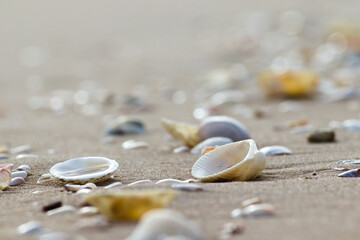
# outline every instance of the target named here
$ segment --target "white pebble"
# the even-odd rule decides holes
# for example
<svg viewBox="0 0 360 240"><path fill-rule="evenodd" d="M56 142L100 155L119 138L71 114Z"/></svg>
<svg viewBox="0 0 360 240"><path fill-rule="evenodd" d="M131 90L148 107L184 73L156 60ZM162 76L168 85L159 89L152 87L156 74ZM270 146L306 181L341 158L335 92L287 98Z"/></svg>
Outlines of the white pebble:
<svg viewBox="0 0 360 240"><path fill-rule="evenodd" d="M147 179L148 180L141 180L128 184L128 186L130 186L142 184L152 184L153 182L152 181Z"/></svg>
<svg viewBox="0 0 360 240"><path fill-rule="evenodd" d="M17 229L20 234L23 235L38 233L40 233L43 229L42 224L40 222L34 221L30 221L30 222L20 225Z"/></svg>
<svg viewBox="0 0 360 240"><path fill-rule="evenodd" d="M17 155L16 158L17 160L24 159L37 159L38 157L38 155L32 154L19 154L21 155Z"/></svg>
<svg viewBox="0 0 360 240"><path fill-rule="evenodd" d="M25 182L25 180L21 177L14 177L16 178L12 178L10 183L9 186L17 186Z"/></svg>
<svg viewBox="0 0 360 240"><path fill-rule="evenodd" d="M117 187L119 187L123 186L123 183L121 182L116 182L114 183L113 183L109 185L104 187L104 189L109 189Z"/></svg>
<svg viewBox="0 0 360 240"><path fill-rule="evenodd" d="M49 211L45 214L48 216L51 216L63 214L70 213L74 213L76 210L76 208L72 206L66 205Z"/></svg>
<svg viewBox="0 0 360 240"><path fill-rule="evenodd" d="M26 178L28 174L27 173L26 171L15 171L17 172L12 172L11 175L12 178L20 177L24 179Z"/></svg>

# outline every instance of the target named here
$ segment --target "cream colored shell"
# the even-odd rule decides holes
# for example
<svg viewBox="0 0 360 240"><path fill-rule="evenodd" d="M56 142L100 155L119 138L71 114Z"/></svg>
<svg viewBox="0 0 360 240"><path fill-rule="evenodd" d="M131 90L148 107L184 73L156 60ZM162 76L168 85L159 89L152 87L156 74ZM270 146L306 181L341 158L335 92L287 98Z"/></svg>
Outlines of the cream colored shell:
<svg viewBox="0 0 360 240"><path fill-rule="evenodd" d="M104 181L110 178L113 173L117 170L118 166L118 162L102 157L83 157L68 160L67 161L55 164L50 170L50 174L55 178L65 182L68 182L80 184L84 184L90 182L94 183Z"/></svg>
<svg viewBox="0 0 360 240"><path fill-rule="evenodd" d="M255 141L251 139L248 140L240 141L224 145L216 148L210 152L200 157L194 165L192 169L192 175L196 178L204 182L221 181L229 181L233 180L238 181L247 181L255 178L262 172L265 167L265 158L264 154L258 151Z"/></svg>

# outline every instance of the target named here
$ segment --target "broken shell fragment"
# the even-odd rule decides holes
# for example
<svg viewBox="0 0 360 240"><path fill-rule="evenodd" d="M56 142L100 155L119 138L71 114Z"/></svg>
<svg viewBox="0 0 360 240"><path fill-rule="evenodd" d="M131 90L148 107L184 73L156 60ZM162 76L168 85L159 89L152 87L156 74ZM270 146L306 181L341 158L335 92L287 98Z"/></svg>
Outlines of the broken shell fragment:
<svg viewBox="0 0 360 240"><path fill-rule="evenodd" d="M83 185L73 184L68 184L64 185L65 190L72 192L76 192L81 189Z"/></svg>
<svg viewBox="0 0 360 240"><path fill-rule="evenodd" d="M277 155L283 155L292 154L292 151L289 149L285 147L281 146L273 145L275 146L270 146L264 147L259 150L261 152L266 156Z"/></svg>
<svg viewBox="0 0 360 240"><path fill-rule="evenodd" d="M189 147L185 146L181 146L176 148L172 151L175 153L179 153L188 152L190 150Z"/></svg>
<svg viewBox="0 0 360 240"><path fill-rule="evenodd" d="M199 128L198 126L186 123L174 121L166 118L162 118L161 122L166 131L176 139L179 140L189 147L193 147L199 143L198 132Z"/></svg>
<svg viewBox="0 0 360 240"><path fill-rule="evenodd" d="M330 142L334 142L335 140L335 132L330 130L327 130L323 131L316 131L310 134L307 139L309 141L307 142L314 143Z"/></svg>
<svg viewBox="0 0 360 240"><path fill-rule="evenodd" d="M87 207L83 207L78 210L78 214L81 215L86 216L90 216L98 214L99 212L98 208L89 206L85 206Z"/></svg>
<svg viewBox="0 0 360 240"><path fill-rule="evenodd" d="M180 239L184 239L199 240L204 239L204 236L195 224L191 222L179 213L172 210L165 209L163 210L156 210L150 211L144 215L138 225L132 233L126 240L150 240L165 239L165 237L180 237Z"/></svg>
<svg viewBox="0 0 360 240"><path fill-rule="evenodd" d="M0 190L5 190L9 185L11 181L11 174L8 169L4 168L0 168Z"/></svg>
<svg viewBox="0 0 360 240"><path fill-rule="evenodd" d="M75 183L82 184L90 182L94 183L104 181L110 178L113 173L117 170L118 166L118 162L102 157L84 157L67 160L67 161L55 164L50 170L50 173L53 177L62 181Z"/></svg>
<svg viewBox="0 0 360 240"><path fill-rule="evenodd" d="M17 160L24 159L37 159L38 157L38 155L32 154L19 154L21 155L17 155L16 158Z"/></svg>
<svg viewBox="0 0 360 240"><path fill-rule="evenodd" d="M233 180L246 181L256 178L263 170L266 162L264 154L258 151L255 141L251 139L232 143L218 147L212 151L200 157L194 165L192 169L192 175L196 178L204 182L219 181L229 181Z"/></svg>
<svg viewBox="0 0 360 240"><path fill-rule="evenodd" d="M104 214L106 216L111 220L125 220L136 221L140 219L143 214L152 209L157 208L163 208L169 205L176 196L178 192L170 190L143 190L141 191L123 191L115 193L110 193L89 195L85 198L87 203L98 208L100 213Z"/></svg>
<svg viewBox="0 0 360 240"><path fill-rule="evenodd" d="M188 183L186 184L173 184L171 187L174 189L182 191L194 192L203 191L204 189L203 187L197 184Z"/></svg>
<svg viewBox="0 0 360 240"><path fill-rule="evenodd" d="M200 155L203 148L207 146L213 147L216 146L221 146L233 142L230 138L224 137L211 137L201 142L195 146L191 149L191 153L196 155Z"/></svg>
<svg viewBox="0 0 360 240"><path fill-rule="evenodd" d="M114 121L109 123L105 130L105 134L108 135L118 135L137 134L145 134L145 126L143 122L141 120L124 117L120 117Z"/></svg>
<svg viewBox="0 0 360 240"><path fill-rule="evenodd" d="M233 118L225 116L213 116L207 118L202 121L199 127L199 133L198 131L199 140L202 141L214 137L224 137L232 139L234 141L239 141L249 139L251 138L249 133L247 129L237 120Z"/></svg>
<svg viewBox="0 0 360 240"><path fill-rule="evenodd" d="M360 175L360 169L351 169L351 170L344 172L338 175L338 177L359 177Z"/></svg>
<svg viewBox="0 0 360 240"><path fill-rule="evenodd" d="M12 178L10 182L9 186L17 186L26 182L25 181L22 177L14 177L16 178Z"/></svg>
<svg viewBox="0 0 360 240"><path fill-rule="evenodd" d="M12 170L14 165L9 163L3 163L5 164L0 164L0 169L7 169L10 173Z"/></svg>

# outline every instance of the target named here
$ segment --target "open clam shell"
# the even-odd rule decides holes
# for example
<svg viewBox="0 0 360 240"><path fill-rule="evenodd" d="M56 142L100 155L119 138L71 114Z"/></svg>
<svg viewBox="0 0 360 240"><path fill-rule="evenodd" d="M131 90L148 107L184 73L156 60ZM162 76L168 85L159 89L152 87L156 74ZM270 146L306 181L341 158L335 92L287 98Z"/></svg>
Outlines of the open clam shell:
<svg viewBox="0 0 360 240"><path fill-rule="evenodd" d="M265 158L264 154L258 151L255 141L251 139L224 145L216 148L212 151L200 157L194 165L192 169L192 175L196 178L204 182L221 181L228 181L232 180L245 181L256 178L263 170L265 166Z"/></svg>
<svg viewBox="0 0 360 240"><path fill-rule="evenodd" d="M94 183L104 181L110 178L113 173L117 170L118 166L118 162L102 157L83 157L68 160L67 161L55 164L50 170L50 174L55 178L65 182L70 182L80 184L84 184L90 182Z"/></svg>

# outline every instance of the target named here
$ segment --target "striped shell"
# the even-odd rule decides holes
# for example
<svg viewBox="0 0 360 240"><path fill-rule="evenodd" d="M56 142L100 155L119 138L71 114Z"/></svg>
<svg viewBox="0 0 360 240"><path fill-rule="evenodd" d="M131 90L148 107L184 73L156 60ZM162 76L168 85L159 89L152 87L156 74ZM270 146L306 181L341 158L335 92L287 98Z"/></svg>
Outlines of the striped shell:
<svg viewBox="0 0 360 240"><path fill-rule="evenodd" d="M204 182L223 181L229 181L233 180L246 181L256 178L263 170L265 166L265 158L264 154L258 151L255 141L251 139L232 143L218 147L210 152L200 157L194 165L192 169L192 175L196 178Z"/></svg>

